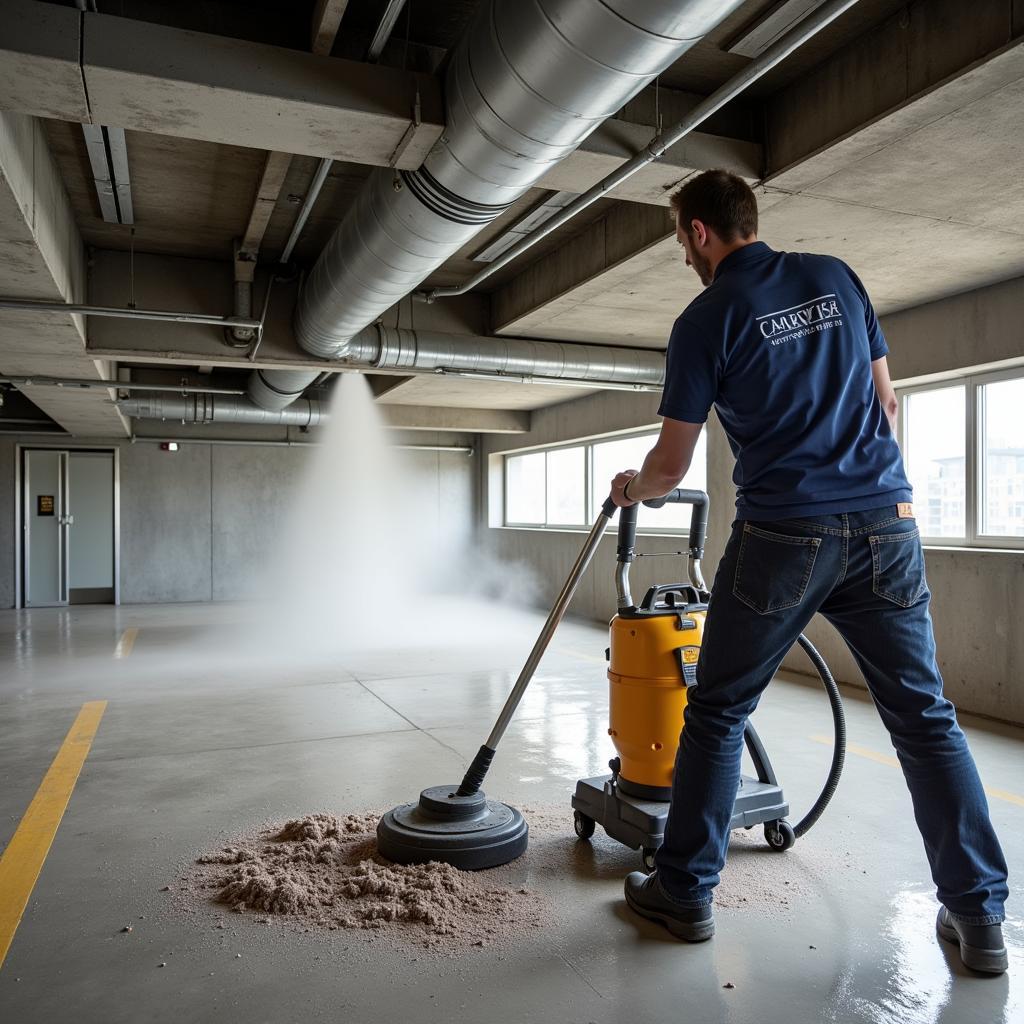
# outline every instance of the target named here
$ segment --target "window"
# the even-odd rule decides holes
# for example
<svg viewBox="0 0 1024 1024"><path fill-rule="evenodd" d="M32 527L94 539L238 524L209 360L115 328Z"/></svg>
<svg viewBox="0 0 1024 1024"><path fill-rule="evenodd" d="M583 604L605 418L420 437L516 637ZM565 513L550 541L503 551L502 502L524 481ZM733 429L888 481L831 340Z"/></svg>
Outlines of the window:
<svg viewBox="0 0 1024 1024"><path fill-rule="evenodd" d="M1018 370L975 377L902 391L901 444L908 475L914 490L915 510L923 538L931 543L983 546L1024 547L1024 414L1024 372Z"/></svg>
<svg viewBox="0 0 1024 1024"><path fill-rule="evenodd" d="M505 525L526 527L587 528L593 523L607 495L612 477L622 469L638 469L659 435L656 430L514 455L505 457ZM637 524L641 529L685 532L689 524L691 511L689 506L667 505L658 511L641 506ZM706 430L701 432L690 469L680 486L705 491L707 474Z"/></svg>
<svg viewBox="0 0 1024 1024"><path fill-rule="evenodd" d="M917 518L923 537L964 539L966 535L966 386L961 386L932 389L907 395L904 405L904 461L914 492Z"/></svg>

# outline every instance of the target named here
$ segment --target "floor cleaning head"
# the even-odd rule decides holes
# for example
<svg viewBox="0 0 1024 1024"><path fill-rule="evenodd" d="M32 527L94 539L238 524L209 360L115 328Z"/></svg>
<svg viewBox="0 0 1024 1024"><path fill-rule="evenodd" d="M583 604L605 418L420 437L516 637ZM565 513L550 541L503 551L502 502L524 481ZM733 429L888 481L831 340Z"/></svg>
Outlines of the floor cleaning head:
<svg viewBox="0 0 1024 1024"><path fill-rule="evenodd" d="M458 868L474 870L492 867L510 862L525 852L528 840L528 825L519 811L508 805L487 799L481 788L499 742L521 699L549 642L565 612L609 522L617 510L610 497L604 504L500 715L486 743L480 748L460 785L431 787L422 791L418 802L400 806L386 813L377 826L378 850L383 857L398 863L418 863L433 860L449 863Z"/></svg>
<svg viewBox="0 0 1024 1024"><path fill-rule="evenodd" d="M377 827L378 849L383 857L396 863L445 862L464 870L477 870L498 866L519 857L526 849L528 841L528 825L519 811L503 803L491 800L481 791L460 797L457 785L425 788L417 802L396 807L384 815Z"/></svg>

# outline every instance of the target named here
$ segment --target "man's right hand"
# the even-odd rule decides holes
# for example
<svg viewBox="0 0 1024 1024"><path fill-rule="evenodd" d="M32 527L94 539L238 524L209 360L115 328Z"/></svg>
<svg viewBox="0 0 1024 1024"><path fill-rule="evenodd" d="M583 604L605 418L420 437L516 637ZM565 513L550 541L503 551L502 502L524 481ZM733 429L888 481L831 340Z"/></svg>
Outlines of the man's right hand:
<svg viewBox="0 0 1024 1024"><path fill-rule="evenodd" d="M636 504L636 501L626 497L624 491L629 481L639 474L637 470L630 469L618 473L613 479L611 485L611 497L614 503L619 507L625 508Z"/></svg>

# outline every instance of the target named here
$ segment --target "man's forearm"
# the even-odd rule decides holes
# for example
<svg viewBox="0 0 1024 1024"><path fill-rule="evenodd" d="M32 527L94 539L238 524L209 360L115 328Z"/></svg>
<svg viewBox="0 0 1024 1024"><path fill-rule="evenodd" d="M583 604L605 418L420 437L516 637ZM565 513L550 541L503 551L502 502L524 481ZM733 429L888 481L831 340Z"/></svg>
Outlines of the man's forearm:
<svg viewBox="0 0 1024 1024"><path fill-rule="evenodd" d="M639 501L662 496L675 487L682 480L689 468L689 460L679 475L674 472L665 470L656 456L656 450L652 450L646 458L640 472L630 480L627 486L627 496L630 500Z"/></svg>

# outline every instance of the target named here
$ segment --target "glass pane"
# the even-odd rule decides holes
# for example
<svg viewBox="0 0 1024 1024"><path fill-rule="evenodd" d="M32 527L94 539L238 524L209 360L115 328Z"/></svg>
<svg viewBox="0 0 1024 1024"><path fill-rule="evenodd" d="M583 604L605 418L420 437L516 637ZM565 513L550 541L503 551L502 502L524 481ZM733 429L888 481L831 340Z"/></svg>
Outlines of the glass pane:
<svg viewBox="0 0 1024 1024"><path fill-rule="evenodd" d="M583 446L547 452L547 520L548 525L580 525L584 522L585 504L585 451Z"/></svg>
<svg viewBox="0 0 1024 1024"><path fill-rule="evenodd" d="M608 493L611 480L618 472L627 469L640 469L645 457L657 440L657 433L652 433L610 441L595 443L593 449L594 505L591 513L595 518ZM667 505L658 511L641 506L638 516L638 527L687 530L690 520L691 506ZM701 431L689 471L680 486L684 488L706 490L707 470L707 429Z"/></svg>
<svg viewBox="0 0 1024 1024"><path fill-rule="evenodd" d="M1006 537L1024 537L1024 412L1024 378L986 384L980 389L983 413L981 441L982 453L982 479L983 483L981 509L982 520L981 533Z"/></svg>
<svg viewBox="0 0 1024 1024"><path fill-rule="evenodd" d="M537 452L519 456L507 457L506 494L506 523L543 524L545 517L545 452Z"/></svg>
<svg viewBox="0 0 1024 1024"><path fill-rule="evenodd" d="M965 386L955 386L908 395L906 402L906 449L904 457L909 478L914 490L915 513L923 537L964 538L966 533Z"/></svg>

